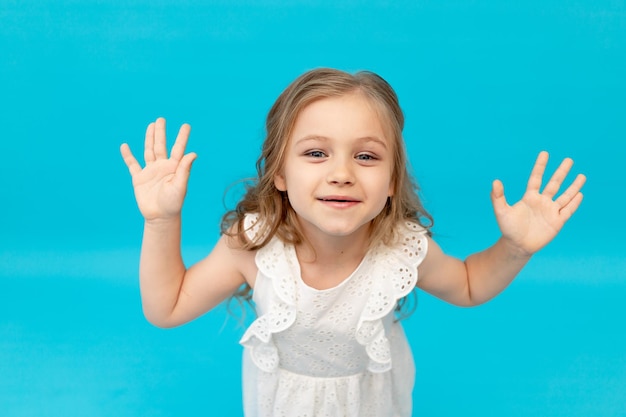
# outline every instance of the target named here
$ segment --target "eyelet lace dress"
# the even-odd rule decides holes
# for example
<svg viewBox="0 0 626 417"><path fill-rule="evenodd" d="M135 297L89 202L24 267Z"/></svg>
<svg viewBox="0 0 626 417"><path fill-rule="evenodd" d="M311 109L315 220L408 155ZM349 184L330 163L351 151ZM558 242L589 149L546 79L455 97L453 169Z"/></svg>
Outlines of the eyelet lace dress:
<svg viewBox="0 0 626 417"><path fill-rule="evenodd" d="M401 239L394 247L380 245L370 250L353 273L336 287L324 290L313 289L302 281L295 248L275 238L256 253L258 271L253 296L258 317L246 331L240 342L244 346L243 375L244 410L247 417L361 417L410 416L415 371L412 354L400 323L395 319L394 310L398 301L413 290L418 279L417 268L426 255L427 247L426 231L416 223L407 222L399 226ZM257 216L247 215L245 225L251 238L258 232Z"/></svg>

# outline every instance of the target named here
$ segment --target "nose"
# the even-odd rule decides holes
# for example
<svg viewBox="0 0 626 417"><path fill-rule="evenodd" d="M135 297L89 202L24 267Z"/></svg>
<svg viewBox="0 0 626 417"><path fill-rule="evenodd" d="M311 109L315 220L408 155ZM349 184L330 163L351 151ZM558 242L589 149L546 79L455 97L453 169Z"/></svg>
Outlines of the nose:
<svg viewBox="0 0 626 417"><path fill-rule="evenodd" d="M342 158L338 158L329 165L329 170L327 175L327 179L328 183L336 185L349 185L354 183L355 179L354 174L350 166L350 162Z"/></svg>

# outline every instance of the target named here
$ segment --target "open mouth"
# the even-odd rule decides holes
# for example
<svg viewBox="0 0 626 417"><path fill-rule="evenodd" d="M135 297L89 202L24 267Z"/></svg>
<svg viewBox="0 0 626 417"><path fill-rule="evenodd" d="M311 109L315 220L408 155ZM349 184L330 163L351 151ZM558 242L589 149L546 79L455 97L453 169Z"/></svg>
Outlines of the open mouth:
<svg viewBox="0 0 626 417"><path fill-rule="evenodd" d="M318 200L325 202L329 202L348 203L354 203L359 201L354 199L343 197L327 197L325 198L319 198Z"/></svg>

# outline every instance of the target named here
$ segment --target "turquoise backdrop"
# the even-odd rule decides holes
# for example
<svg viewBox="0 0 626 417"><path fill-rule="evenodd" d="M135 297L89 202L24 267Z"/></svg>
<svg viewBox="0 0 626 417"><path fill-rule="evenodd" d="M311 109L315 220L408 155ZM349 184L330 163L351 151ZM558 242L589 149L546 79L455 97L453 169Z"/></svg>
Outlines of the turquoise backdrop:
<svg viewBox="0 0 626 417"><path fill-rule="evenodd" d="M155 329L143 319L138 292L137 269L142 223L118 148L125 141L140 155L146 125L160 115L166 117L171 138L183 121L194 126L189 147L198 154L184 211L183 252L188 263L204 257L218 238L220 216L237 194L223 194L229 185L254 173L266 112L283 88L303 71L320 66L377 71L395 87L406 115L405 137L414 173L422 187L425 203L435 218L436 240L448 251L462 258L498 239L489 198L491 180L502 178L510 201L520 197L535 156L542 148L552 153L551 170L562 157L573 156L576 170L588 175L583 205L556 240L536 256L511 287L495 300L475 309L458 309L420 292L418 310L404 323L413 347L418 371L414 399L415 416L626 416L626 224L623 213L626 198L626 3L622 0L461 1L457 0L290 0L118 0L0 0L0 414L7 417L82 416L241 416L240 359L242 326L223 307L187 325L173 330Z"/></svg>

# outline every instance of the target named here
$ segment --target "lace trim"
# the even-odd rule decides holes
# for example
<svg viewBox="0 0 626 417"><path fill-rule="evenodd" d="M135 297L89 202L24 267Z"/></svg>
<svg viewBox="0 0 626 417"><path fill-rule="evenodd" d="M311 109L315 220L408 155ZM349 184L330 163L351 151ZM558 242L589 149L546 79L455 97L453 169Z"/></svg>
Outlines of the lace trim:
<svg viewBox="0 0 626 417"><path fill-rule="evenodd" d="M426 231L416 223L406 221L401 236L401 242L390 251L388 247L379 247L373 255L375 262L370 275L377 277L371 293L360 316L355 335L357 341L364 346L370 359L368 370L375 373L387 372L392 367L389 341L386 336L383 320L393 309L398 301L412 291L418 279L417 268L426 255L427 245ZM239 342L245 347L250 348L251 358L257 367L266 372L271 372L277 369L279 362L278 352L271 335L283 331L294 324L296 317L296 280L289 267L288 252L295 250L290 246L286 246L278 239L272 239L267 245L258 251L255 259L260 273L271 279L273 291L269 311L254 321L246 331ZM258 216L247 215L244 222L248 235L252 237L259 231Z"/></svg>
<svg viewBox="0 0 626 417"><path fill-rule="evenodd" d="M377 373L389 371L392 366L390 345L385 333L383 319L395 308L397 301L409 294L414 288L418 279L417 268L426 256L428 242L425 229L413 222L406 221L403 225L407 228L401 231L401 240L390 252L388 247L379 247L375 256L379 260L372 270L372 275L377 277L358 324L355 336L358 342L364 346L370 359L368 366L369 371Z"/></svg>
<svg viewBox="0 0 626 417"><path fill-rule="evenodd" d="M245 332L240 342L243 346L251 348L251 356L255 364L263 371L271 372L277 368L279 359L278 352L272 338L272 334L283 331L289 327L295 322L297 309L295 305L296 289L296 281L291 273L287 256L287 251L294 248L287 247L278 239L272 239L269 243L258 251L255 258L259 272L271 279L273 290L271 297L270 308L268 312L255 320ZM244 221L248 236L252 238L258 234L260 228L257 215L247 215Z"/></svg>

